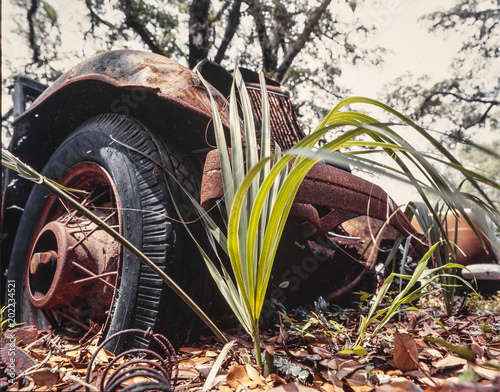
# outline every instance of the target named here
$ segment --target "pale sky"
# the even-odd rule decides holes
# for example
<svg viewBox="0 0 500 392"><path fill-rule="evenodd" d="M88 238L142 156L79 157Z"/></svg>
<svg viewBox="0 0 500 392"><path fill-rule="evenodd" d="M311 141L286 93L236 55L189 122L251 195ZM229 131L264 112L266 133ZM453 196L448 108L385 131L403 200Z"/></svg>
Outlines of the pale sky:
<svg viewBox="0 0 500 392"><path fill-rule="evenodd" d="M444 79L449 71L449 67L461 44L459 41L446 40L438 35L428 32L427 27L417 20L423 15L440 10L444 10L455 4L454 0L420 0L416 1L406 0L389 0L379 4L357 8L357 12L361 12L364 18L372 23L376 24L379 30L367 45L379 45L389 49L384 62L379 68L363 66L355 67L345 67L341 79L342 85L351 89L352 95L364 96L378 99L383 92L383 86L406 73L410 73L417 77L427 74L435 81ZM412 186L402 184L386 178L379 178L368 177L369 180L378 184L400 205L405 204L409 201L415 200L416 192Z"/></svg>
<svg viewBox="0 0 500 392"><path fill-rule="evenodd" d="M367 1L366 7L359 6L359 11L364 18L377 26L379 30L371 39L368 45L379 45L387 48L388 52L383 65L378 69L360 66L355 68L351 67L343 70L342 80L344 85L352 89L353 94L374 97L383 90L383 85L408 72L416 76L427 74L437 80L442 79L446 76L453 57L462 45L459 40L445 39L440 35L428 32L427 26L417 20L422 16L440 10L444 10L452 6L456 2L452 0L420 0L416 1L406 0L390 0L380 4L369 6Z"/></svg>

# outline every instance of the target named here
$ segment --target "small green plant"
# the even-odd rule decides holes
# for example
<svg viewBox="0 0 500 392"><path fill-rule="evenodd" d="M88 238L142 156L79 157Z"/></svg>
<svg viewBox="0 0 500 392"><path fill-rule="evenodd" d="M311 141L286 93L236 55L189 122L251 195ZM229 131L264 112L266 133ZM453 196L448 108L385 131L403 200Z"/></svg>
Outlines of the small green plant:
<svg viewBox="0 0 500 392"><path fill-rule="evenodd" d="M0 341L3 347L4 343L4 339L11 340L9 343L14 343L16 338L12 334L9 338L4 334L9 330L23 324L21 323L17 323L14 319L9 313L10 310L14 315L15 313L14 309L15 303L11 303L1 307L0 310Z"/></svg>
<svg viewBox="0 0 500 392"><path fill-rule="evenodd" d="M472 312L479 314L484 314L488 312L495 314L500 312L500 290L495 294L493 294L487 297L483 297L481 294L474 292L468 293L465 302L464 306Z"/></svg>
<svg viewBox="0 0 500 392"><path fill-rule="evenodd" d="M442 247L437 249L432 256L434 266L441 267L448 263L454 263L457 259L457 253L461 251L457 246L458 226L458 220L455 221L454 234L454 238L449 238L449 230L447 216L449 212L442 203L438 202L434 208L437 215L435 216L431 213L426 205L422 203L414 202L408 206L412 211L427 240L427 242L431 244L440 242L443 237L448 238L449 241L444 241ZM439 271L440 275L439 281L442 291L448 317L452 316L455 295L456 281L456 269L452 268L444 268ZM482 238L477 234L480 239Z"/></svg>
<svg viewBox="0 0 500 392"><path fill-rule="evenodd" d="M412 275L407 275L391 273L384 282L375 298L366 317L362 316L358 331L358 337L356 345L361 344L366 337L367 328L376 320L380 320L373 332L373 335L379 330L390 320L402 311L417 310L419 309L409 305L423 297L427 296L431 293L428 289L434 281L438 281L443 277L449 277L449 274L442 272L444 271L456 268L466 268L459 264L450 263L434 268L428 268L428 264L431 257L438 247L437 242L428 251L419 262ZM386 296L396 276L397 277L408 282L403 290L386 306L379 310L380 305ZM463 283L472 289L469 283L462 279Z"/></svg>
<svg viewBox="0 0 500 392"><path fill-rule="evenodd" d="M315 338L315 335L311 332L322 332L325 336L325 342L328 336L343 334L346 332L342 325L335 321L331 313L325 313L327 314L311 312L305 319L300 322L284 314L281 314L281 319L288 332L296 334L303 338Z"/></svg>
<svg viewBox="0 0 500 392"><path fill-rule="evenodd" d="M1 307L0 310L0 328L3 334L4 329L11 329L21 324L19 324L14 322L10 317L6 316L7 313L9 309L14 307L13 303Z"/></svg>

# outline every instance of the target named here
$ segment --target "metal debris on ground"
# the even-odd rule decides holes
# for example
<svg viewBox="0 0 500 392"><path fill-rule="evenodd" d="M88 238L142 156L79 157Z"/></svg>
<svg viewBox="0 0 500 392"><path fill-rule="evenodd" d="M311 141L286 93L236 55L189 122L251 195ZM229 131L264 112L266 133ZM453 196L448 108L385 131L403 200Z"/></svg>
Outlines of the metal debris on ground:
<svg viewBox="0 0 500 392"><path fill-rule="evenodd" d="M145 339L150 342L150 348L132 348L124 351L111 360L100 376L99 391L110 391L115 390L135 392L156 391L173 391L177 380L178 366L177 356L172 345L163 335L154 333L150 328L146 331L135 329L124 330L114 334L105 339L95 351L87 366L86 383L90 385L92 378L92 369L100 351L113 340L127 336L129 342L138 337ZM123 358L127 361L116 367ZM86 392L91 391L86 386Z"/></svg>

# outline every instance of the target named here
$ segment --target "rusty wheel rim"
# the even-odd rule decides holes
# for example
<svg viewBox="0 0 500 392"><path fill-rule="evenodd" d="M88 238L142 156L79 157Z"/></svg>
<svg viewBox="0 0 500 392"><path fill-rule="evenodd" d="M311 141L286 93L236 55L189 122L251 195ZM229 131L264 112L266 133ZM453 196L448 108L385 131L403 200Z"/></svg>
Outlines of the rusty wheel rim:
<svg viewBox="0 0 500 392"><path fill-rule="evenodd" d="M114 239L72 207L68 206L53 195L49 195L37 221L31 240L23 278L23 303L34 311L41 310L53 328L63 330L69 335L80 335L106 328L119 282L119 275L121 263L121 246ZM108 172L100 166L91 162L83 162L71 168L58 182L65 187L83 191L74 194L81 203L112 227L122 232L121 206L115 184Z"/></svg>

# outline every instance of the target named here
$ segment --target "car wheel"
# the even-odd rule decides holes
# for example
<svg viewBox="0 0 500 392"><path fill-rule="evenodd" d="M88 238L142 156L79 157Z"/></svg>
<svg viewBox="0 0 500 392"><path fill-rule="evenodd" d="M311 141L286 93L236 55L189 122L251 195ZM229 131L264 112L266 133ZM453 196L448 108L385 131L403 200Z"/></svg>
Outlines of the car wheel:
<svg viewBox="0 0 500 392"><path fill-rule="evenodd" d="M60 330L70 336L79 336L103 328L108 335L127 328L152 329L165 334L174 344L181 344L197 324L196 316L164 283L156 274L87 218L40 186L35 184L28 200L19 225L8 269L8 280L17 282L17 321ZM174 202L186 210L189 205L179 183L192 193L197 193L197 183L184 158L171 150L148 128L131 117L114 114L104 114L90 119L73 132L54 153L43 170L43 174L68 189L89 209L118 231L196 298L206 297L206 274L200 258L175 215ZM118 351L124 342L119 342L109 350ZM142 346L147 343L138 341L133 344Z"/></svg>

